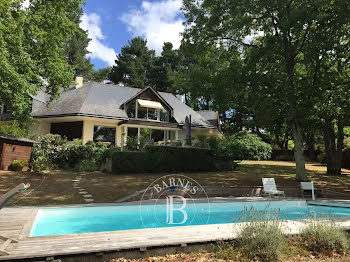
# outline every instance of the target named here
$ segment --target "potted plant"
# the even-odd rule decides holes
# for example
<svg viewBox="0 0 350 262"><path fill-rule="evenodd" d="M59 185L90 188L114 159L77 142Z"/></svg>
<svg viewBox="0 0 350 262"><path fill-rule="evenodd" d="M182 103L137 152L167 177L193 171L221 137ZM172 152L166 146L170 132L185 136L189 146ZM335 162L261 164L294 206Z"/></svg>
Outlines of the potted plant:
<svg viewBox="0 0 350 262"><path fill-rule="evenodd" d="M13 161L11 165L12 169L15 171L22 171L22 169L28 165L26 161L22 160L13 160Z"/></svg>

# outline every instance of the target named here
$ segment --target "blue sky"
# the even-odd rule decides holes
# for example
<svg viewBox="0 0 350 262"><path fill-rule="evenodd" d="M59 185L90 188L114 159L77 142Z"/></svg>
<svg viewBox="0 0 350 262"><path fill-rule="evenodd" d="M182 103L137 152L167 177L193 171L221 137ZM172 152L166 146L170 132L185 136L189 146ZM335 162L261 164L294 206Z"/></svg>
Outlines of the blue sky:
<svg viewBox="0 0 350 262"><path fill-rule="evenodd" d="M148 40L148 47L156 50L156 54L160 54L162 46L164 42L172 42L175 48L179 47L181 39L180 33L183 31L183 17L180 11L182 0L130 0L126 1L120 0L86 0L86 6L83 7L84 13L80 27L87 31L91 39L88 49L91 52L89 56L96 69L103 67L110 66L114 63L116 54L120 52L122 46L127 45L129 40L136 36L140 36Z"/></svg>

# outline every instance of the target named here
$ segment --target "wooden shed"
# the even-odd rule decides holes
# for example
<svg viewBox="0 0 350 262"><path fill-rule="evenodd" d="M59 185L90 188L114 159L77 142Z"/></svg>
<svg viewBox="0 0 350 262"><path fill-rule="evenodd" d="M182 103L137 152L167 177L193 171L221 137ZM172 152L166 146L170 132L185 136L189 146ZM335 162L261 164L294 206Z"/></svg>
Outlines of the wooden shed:
<svg viewBox="0 0 350 262"><path fill-rule="evenodd" d="M33 146L33 144L38 143L38 142L28 139L11 136L4 135L0 135L0 170L8 170L14 160L22 160L27 162L30 160ZM27 168L23 169L26 170Z"/></svg>

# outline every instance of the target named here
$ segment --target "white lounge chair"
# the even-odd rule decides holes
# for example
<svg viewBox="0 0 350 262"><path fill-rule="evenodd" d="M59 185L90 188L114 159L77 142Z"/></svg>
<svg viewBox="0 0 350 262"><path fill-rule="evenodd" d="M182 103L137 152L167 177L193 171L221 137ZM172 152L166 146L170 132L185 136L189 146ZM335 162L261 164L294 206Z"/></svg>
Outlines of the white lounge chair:
<svg viewBox="0 0 350 262"><path fill-rule="evenodd" d="M305 191L311 191L311 194L312 200L315 200L315 192L314 185L313 181L309 182L302 182L300 183L301 187L301 192L304 199L305 195Z"/></svg>
<svg viewBox="0 0 350 262"><path fill-rule="evenodd" d="M276 184L274 178L262 178L263 188L263 193L262 191L263 196L267 196L271 197L275 195L280 195L284 197L285 197L285 195L284 191L277 190Z"/></svg>

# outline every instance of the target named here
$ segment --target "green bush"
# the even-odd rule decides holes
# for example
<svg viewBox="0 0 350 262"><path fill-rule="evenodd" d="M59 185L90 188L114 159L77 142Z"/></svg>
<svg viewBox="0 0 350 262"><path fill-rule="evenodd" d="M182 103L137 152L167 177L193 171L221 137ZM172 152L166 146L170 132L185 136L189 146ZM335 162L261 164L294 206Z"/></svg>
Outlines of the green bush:
<svg viewBox="0 0 350 262"><path fill-rule="evenodd" d="M128 137L130 136L126 137L126 140L125 149L129 151L136 151L138 148L138 141L137 137Z"/></svg>
<svg viewBox="0 0 350 262"><path fill-rule="evenodd" d="M307 227L302 231L301 235L306 244L306 247L311 251L316 251L316 252L328 250L339 252L343 252L349 250L349 239L348 233L336 226L332 224L320 223L314 222Z"/></svg>
<svg viewBox="0 0 350 262"><path fill-rule="evenodd" d="M95 161L91 161L83 160L83 161L74 166L73 171L78 172L91 172L96 171L98 170L100 166L95 163Z"/></svg>
<svg viewBox="0 0 350 262"><path fill-rule="evenodd" d="M101 166L102 162L105 161L106 154L107 148L105 145L101 145L97 144L92 141L88 141L85 145L73 144L67 145L64 149L59 152L56 163L59 167L64 168L73 168L79 164L84 162L93 162L96 166Z"/></svg>
<svg viewBox="0 0 350 262"><path fill-rule="evenodd" d="M81 140L74 140L72 144L67 144L67 140L58 135L49 134L40 138L40 143L35 145L34 146L30 166L31 170L38 172L46 169L63 168L72 168L76 170L87 171L93 171L98 170L102 163L115 151L121 150L117 147L108 148L104 145L100 145L90 141L83 145Z"/></svg>
<svg viewBox="0 0 350 262"><path fill-rule="evenodd" d="M244 209L242 212L242 216L243 222L249 222L244 224L241 230L238 234L237 241L238 245L243 249L248 257L252 259L257 256L262 261L276 261L281 253L286 244L286 238L281 229L279 217L279 211L268 210L268 209L262 211L251 208L250 210Z"/></svg>
<svg viewBox="0 0 350 262"><path fill-rule="evenodd" d="M62 148L66 145L67 141L68 140L64 139L59 135L48 134L39 138L40 143L34 144L30 164L30 169L36 172L40 172L43 170L56 168L60 158L61 158L61 152Z"/></svg>
<svg viewBox="0 0 350 262"><path fill-rule="evenodd" d="M207 141L209 148L215 152L217 152L219 147L220 142L220 138L214 137L209 137L207 140Z"/></svg>
<svg viewBox="0 0 350 262"><path fill-rule="evenodd" d="M248 225L242 229L238 236L237 240L240 246L245 250L248 257L250 258L259 257L263 261L277 261L280 254L286 242L286 239L281 230L279 226L275 224L263 223L254 223Z"/></svg>
<svg viewBox="0 0 350 262"><path fill-rule="evenodd" d="M216 162L217 158L213 155L213 151L207 149L203 149L187 147L156 146L151 145L146 146L144 151L136 152L127 151L119 152L114 152L112 158L112 171L115 173L132 173L155 172L188 172L211 171L216 170ZM230 164L228 168L232 168L234 164Z"/></svg>
<svg viewBox="0 0 350 262"><path fill-rule="evenodd" d="M318 161L322 164L326 164L327 162L327 158L326 153L323 152L319 154L317 158L318 158Z"/></svg>
<svg viewBox="0 0 350 262"><path fill-rule="evenodd" d="M218 148L218 154L231 157L232 159L241 160L262 160L271 158L272 149L271 145L264 142L256 135L250 133L246 131L242 131L234 135L224 137L220 142Z"/></svg>
<svg viewBox="0 0 350 262"><path fill-rule="evenodd" d="M194 146L199 148L208 149L209 147L208 140L206 136L204 134L200 133L196 136L196 138L197 142L193 144L195 145Z"/></svg>
<svg viewBox="0 0 350 262"><path fill-rule="evenodd" d="M22 160L13 160L12 164L10 165L14 168L20 167L22 168L27 166L28 165L26 161Z"/></svg>
<svg viewBox="0 0 350 262"><path fill-rule="evenodd" d="M239 250L236 249L234 245L234 243L226 243L224 242L214 246L214 254L215 258L225 260L235 260L239 255Z"/></svg>

